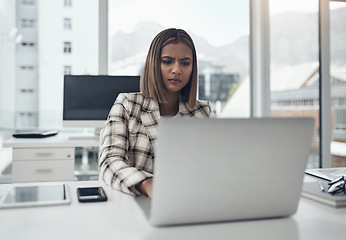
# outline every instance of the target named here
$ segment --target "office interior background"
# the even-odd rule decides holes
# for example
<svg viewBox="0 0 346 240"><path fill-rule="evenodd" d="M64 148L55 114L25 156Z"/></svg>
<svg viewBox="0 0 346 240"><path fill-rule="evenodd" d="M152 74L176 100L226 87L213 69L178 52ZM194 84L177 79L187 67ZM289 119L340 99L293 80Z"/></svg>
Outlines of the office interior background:
<svg viewBox="0 0 346 240"><path fill-rule="evenodd" d="M10 138L14 132L25 130L56 130L67 133L85 133L93 129L67 128L62 126L63 94L63 83L64 75L92 75L105 74L100 71L100 55L107 66L106 70L108 75L140 75L151 40L159 31L170 27L183 28L190 33L196 44L199 69L199 98L210 101L214 110L218 117L244 118L257 117L253 110L254 76L256 61L251 53L255 52L251 31L256 32L256 27L251 20L250 1L238 0L221 0L215 1L199 0L166 2L157 0L140 1L100 0L1 0L0 5L0 183L11 182L11 149L2 147L2 143ZM314 117L316 121L315 133L307 168L346 166L346 24L346 1L329 1L327 28L319 7L319 0L270 0L267 23L269 27L264 36L267 40L269 52L267 59L269 63L266 81L270 85L267 107L270 111L261 116L270 117ZM97 178L98 148L87 148L90 167L85 175L81 174L76 180L93 179ZM105 24L106 31L101 31L99 23L102 11L100 2L106 2L108 19ZM326 62L322 53L324 46L320 35L326 27L328 31L328 42L327 51L329 56ZM76 149L76 171L81 163L82 153L86 149ZM330 121L323 125L321 121L326 115ZM328 147L324 151L322 141L326 139ZM327 78L323 78L323 68L328 70ZM106 40L107 46L100 44L101 39ZM326 99L320 94L328 92ZM107 54L99 54L105 50Z"/></svg>

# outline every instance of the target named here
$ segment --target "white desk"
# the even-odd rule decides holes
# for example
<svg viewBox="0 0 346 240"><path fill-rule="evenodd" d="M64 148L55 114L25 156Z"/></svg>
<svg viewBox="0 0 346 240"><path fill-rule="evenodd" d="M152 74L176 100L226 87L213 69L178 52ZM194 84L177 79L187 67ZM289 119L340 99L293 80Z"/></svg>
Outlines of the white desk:
<svg viewBox="0 0 346 240"><path fill-rule="evenodd" d="M69 136L59 133L57 136L45 138L27 139L29 138L12 138L4 143L2 147L8 147L13 149L12 174L12 180L14 183L19 182L51 181L74 181L74 173L75 147L97 147L100 141L96 140L69 140Z"/></svg>
<svg viewBox="0 0 346 240"><path fill-rule="evenodd" d="M90 186L103 185L97 182L69 182L72 201L70 205L31 208L5 209L0 210L0 239L28 239L43 240L66 239L122 239L136 240L141 239L176 240L209 239L207 240L229 239L298 240L324 240L328 239L335 240L346 240L346 208L336 209L307 199L301 198L298 211L293 217L266 220L218 223L160 228L151 227L146 220L141 210L136 204L133 197L104 186L109 200L105 202L93 203L78 203L75 189L79 186ZM9 185L0 185L0 192L4 189Z"/></svg>

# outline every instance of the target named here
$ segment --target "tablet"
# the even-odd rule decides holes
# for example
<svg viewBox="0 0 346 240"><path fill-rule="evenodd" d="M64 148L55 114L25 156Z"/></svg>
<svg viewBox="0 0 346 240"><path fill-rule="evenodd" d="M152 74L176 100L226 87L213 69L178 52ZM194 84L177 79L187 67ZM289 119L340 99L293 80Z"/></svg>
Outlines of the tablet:
<svg viewBox="0 0 346 240"><path fill-rule="evenodd" d="M22 132L14 133L12 136L16 138L44 138L57 135L59 133L56 131L42 131L40 132Z"/></svg>
<svg viewBox="0 0 346 240"><path fill-rule="evenodd" d="M7 191L3 196L0 201L0 208L28 207L51 205L70 204L70 197L67 185L62 183L36 183L34 184L22 184L10 185Z"/></svg>

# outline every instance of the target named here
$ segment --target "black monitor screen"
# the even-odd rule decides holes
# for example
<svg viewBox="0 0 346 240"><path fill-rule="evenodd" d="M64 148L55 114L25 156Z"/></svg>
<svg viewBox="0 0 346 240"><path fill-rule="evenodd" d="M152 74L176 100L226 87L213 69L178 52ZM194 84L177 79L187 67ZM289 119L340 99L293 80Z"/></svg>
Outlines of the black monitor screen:
<svg viewBox="0 0 346 240"><path fill-rule="evenodd" d="M140 76L102 76L80 75L66 75L64 78L64 92L63 115L63 120L106 120L109 112L113 104L119 93L132 92L140 92Z"/></svg>

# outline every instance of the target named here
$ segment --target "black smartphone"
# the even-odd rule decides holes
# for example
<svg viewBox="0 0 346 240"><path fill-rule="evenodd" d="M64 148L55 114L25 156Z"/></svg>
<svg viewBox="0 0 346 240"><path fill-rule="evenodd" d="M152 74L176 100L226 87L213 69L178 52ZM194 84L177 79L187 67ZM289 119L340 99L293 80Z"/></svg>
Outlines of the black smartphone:
<svg viewBox="0 0 346 240"><path fill-rule="evenodd" d="M107 196L103 188L101 187L80 187L82 188L77 188L77 193L79 201L80 202L94 202L107 201Z"/></svg>

